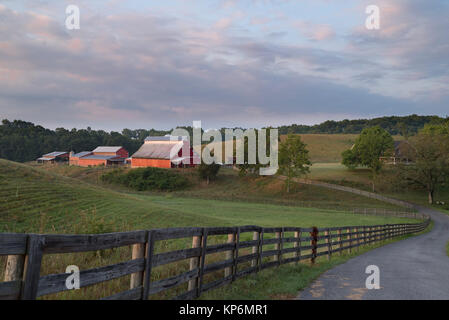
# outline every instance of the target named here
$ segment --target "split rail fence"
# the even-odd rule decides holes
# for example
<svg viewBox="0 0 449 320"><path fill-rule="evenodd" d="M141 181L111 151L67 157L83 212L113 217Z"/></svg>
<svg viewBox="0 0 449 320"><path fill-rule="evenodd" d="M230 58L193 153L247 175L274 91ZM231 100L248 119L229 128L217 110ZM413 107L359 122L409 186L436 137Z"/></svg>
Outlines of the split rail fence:
<svg viewBox="0 0 449 320"><path fill-rule="evenodd" d="M115 264L80 271L80 286L84 287L130 275L130 289L103 299L147 299L154 295L183 284L186 289L180 294L175 295L174 299L194 299L209 290L232 282L241 277L264 269L289 263L308 262L314 263L317 257L324 256L331 260L332 255L350 251L362 246L377 243L399 236L423 231L428 225L431 219L427 216L422 222L368 226L355 226L324 228L305 228L293 227L267 228L256 226L193 228L173 228L91 235L67 235L21 234L6 233L0 234L0 255L8 255L4 282L0 282L0 299L19 299L32 300L46 295L68 290L66 286L67 273L40 275L43 255L93 251L132 246L132 255L131 260ZM152 280L152 269L181 261L188 259L189 263L188 271L164 279ZM192 248L159 253L155 253L155 245L160 241L183 238L192 239ZM221 260L206 264L206 256L217 254ZM210 244L208 240L221 235L222 243ZM205 281L207 275L216 272L213 281Z"/></svg>

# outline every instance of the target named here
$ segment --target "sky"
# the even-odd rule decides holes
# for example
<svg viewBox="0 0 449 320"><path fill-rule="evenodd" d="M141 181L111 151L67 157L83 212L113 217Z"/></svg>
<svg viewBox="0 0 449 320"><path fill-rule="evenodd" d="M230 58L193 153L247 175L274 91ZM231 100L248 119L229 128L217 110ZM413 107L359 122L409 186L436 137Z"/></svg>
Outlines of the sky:
<svg viewBox="0 0 449 320"><path fill-rule="evenodd" d="M0 118L25 120L48 127L85 128L112 130L146 128L167 129L180 125L192 125L193 121L202 120L203 128L275 126L293 124L314 124L329 120L371 118L379 116L415 114L448 116L449 110L449 0L368 0L158 0L0 0ZM80 30L70 30L65 26L67 5L76 5L80 11ZM380 11L380 29L368 30L364 24L369 14L365 12L367 5L377 5Z"/></svg>

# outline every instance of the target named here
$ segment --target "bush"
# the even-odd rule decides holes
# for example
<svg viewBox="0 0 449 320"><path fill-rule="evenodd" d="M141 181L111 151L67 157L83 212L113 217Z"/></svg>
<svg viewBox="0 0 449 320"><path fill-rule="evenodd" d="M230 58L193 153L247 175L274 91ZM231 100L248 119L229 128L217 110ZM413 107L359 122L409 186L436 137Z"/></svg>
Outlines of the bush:
<svg viewBox="0 0 449 320"><path fill-rule="evenodd" d="M188 180L184 177L167 169L154 168L150 167L148 168L143 168L133 169L126 172L122 169L117 169L105 174L101 176L102 181L110 183L120 184L139 191L151 190L164 191L173 191L185 188L188 184Z"/></svg>

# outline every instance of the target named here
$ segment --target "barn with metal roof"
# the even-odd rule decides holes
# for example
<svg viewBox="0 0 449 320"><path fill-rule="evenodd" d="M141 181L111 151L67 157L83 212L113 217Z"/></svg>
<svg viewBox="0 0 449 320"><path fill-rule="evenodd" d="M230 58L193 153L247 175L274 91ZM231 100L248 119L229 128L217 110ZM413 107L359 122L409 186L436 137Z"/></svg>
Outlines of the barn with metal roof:
<svg viewBox="0 0 449 320"><path fill-rule="evenodd" d="M100 146L90 152L85 151L72 155L70 163L74 165L85 166L83 167L91 166L95 166L102 165L106 166L111 165L117 165L124 164L126 159L129 155L128 151L121 146Z"/></svg>
<svg viewBox="0 0 449 320"><path fill-rule="evenodd" d="M40 164L47 163L66 162L68 161L69 157L69 152L55 151L50 153L45 154L41 157L37 159L36 158L37 163L42 163Z"/></svg>
<svg viewBox="0 0 449 320"><path fill-rule="evenodd" d="M190 145L190 143L183 137L177 137L166 136L162 137L150 137L146 138L144 143L138 151L131 156L131 167L135 168L142 167L157 167L161 168L184 167L194 166L200 162L200 158Z"/></svg>

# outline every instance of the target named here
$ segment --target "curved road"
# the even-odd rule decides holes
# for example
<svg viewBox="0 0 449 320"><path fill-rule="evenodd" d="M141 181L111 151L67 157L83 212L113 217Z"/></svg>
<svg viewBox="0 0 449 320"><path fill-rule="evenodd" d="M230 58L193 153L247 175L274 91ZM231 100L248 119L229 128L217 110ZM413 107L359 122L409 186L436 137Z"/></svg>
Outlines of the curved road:
<svg viewBox="0 0 449 320"><path fill-rule="evenodd" d="M337 266L324 273L307 288L298 295L297 299L306 300L321 299L325 300L346 299L364 300L429 299L449 299L449 258L446 254L446 245L449 240L449 216L432 209L416 206L419 211L430 215L435 225L430 232L380 247L349 260L345 263ZM366 279L369 275L364 272L368 265L377 265L380 270L380 289L366 289L365 284Z"/></svg>

